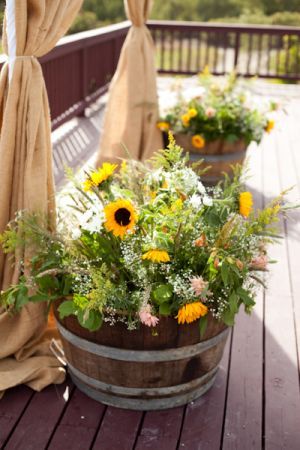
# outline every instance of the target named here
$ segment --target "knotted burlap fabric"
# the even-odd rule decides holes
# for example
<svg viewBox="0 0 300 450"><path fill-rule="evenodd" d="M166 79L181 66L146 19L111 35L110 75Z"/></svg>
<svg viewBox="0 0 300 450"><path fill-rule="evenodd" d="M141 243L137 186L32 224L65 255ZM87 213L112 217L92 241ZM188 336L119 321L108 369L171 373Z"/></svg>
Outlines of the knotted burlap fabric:
<svg viewBox="0 0 300 450"><path fill-rule="evenodd" d="M41 67L36 58L48 53L65 33L73 21L81 6L82 0L16 0L14 5L16 40L16 57L11 81L9 78L9 65L5 63L0 76L0 177L1 181L0 198L0 234L6 227L8 222L13 219L18 210L32 210L47 213L52 220L52 226L55 227L55 202L52 166L51 131L48 100ZM50 383L59 383L63 381L65 374L58 361L52 354L49 346L51 338L57 332L48 328L44 304L29 304L18 314L13 316L1 310L0 315L0 391L24 382L38 391ZM26 257L26 250L24 255L15 254L15 262L0 251L0 288L4 289L17 282L20 274L19 260ZM4 51L8 53L8 40L4 23Z"/></svg>
<svg viewBox="0 0 300 450"><path fill-rule="evenodd" d="M105 114L103 131L100 143L100 149L97 160L97 166L107 157L111 159L115 157L127 157L123 144L127 148L132 158L143 160L149 158L155 150L162 148L162 137L156 125L158 118L158 105L156 81L155 54L153 39L145 24L152 5L152 0L125 0L126 13L132 24L125 41L122 49L117 69L110 86L108 101Z"/></svg>

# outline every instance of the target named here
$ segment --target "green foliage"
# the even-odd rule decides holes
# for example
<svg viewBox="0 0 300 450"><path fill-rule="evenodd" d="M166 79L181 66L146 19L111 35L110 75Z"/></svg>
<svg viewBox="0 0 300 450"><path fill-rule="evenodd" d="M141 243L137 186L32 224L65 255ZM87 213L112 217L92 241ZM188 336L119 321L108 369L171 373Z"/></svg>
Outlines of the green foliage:
<svg viewBox="0 0 300 450"><path fill-rule="evenodd" d="M221 139L231 143L242 139L247 146L252 140L259 143L268 124L268 118L267 114L272 108L271 104L266 107L259 109L256 104L251 104L251 99L247 99L243 89L238 85L238 81L233 72L228 76L225 83L207 73L200 74L200 85L205 88L200 99L196 97L187 102L179 92L177 104L169 109L161 119L164 127L166 122L174 133L202 136L207 143Z"/></svg>
<svg viewBox="0 0 300 450"><path fill-rule="evenodd" d="M129 161L126 168L123 164L118 174L111 172L98 184L88 185L86 193L77 182L71 201L79 207L60 214L62 218L58 232L50 232L48 221L36 214L20 213L17 218L1 236L2 246L13 256L15 252L22 253L24 247L32 252L31 260L20 265L20 279L18 284L1 293L0 304L12 312L17 312L29 302L45 302L49 306L54 301L60 300L59 312L61 319L74 314L81 326L91 331L97 330L104 320L114 325L117 321L123 322L131 329L148 320L156 322L158 315L175 317L189 305L195 308L200 305L201 312L196 313L195 321L200 318L199 330L202 337L205 332L208 318L200 316L208 311L217 319L231 326L242 304L248 313L254 305L254 290L257 282L262 282L256 274L257 268L254 263L259 264L266 254L266 244L277 240L275 227L278 213L285 208L283 202L284 192L263 210L251 213L247 219L239 214L240 193L243 189L240 168L235 169L233 180L226 178L223 184L208 192L202 184L200 177L188 164L188 157L182 158L182 150L170 135L170 143L166 150L158 152L152 160L145 165ZM118 213L110 215L110 208L122 198L119 213L129 208L128 201L135 212L134 226L121 236L116 232L124 222L117 222ZM83 185L89 180L96 180L95 175L104 174L104 166L93 173L88 173ZM131 183L137 182L138 188L129 189L127 175L135 171ZM233 89L232 79L228 87L229 91ZM114 223L116 228L110 228L109 223Z"/></svg>
<svg viewBox="0 0 300 450"><path fill-rule="evenodd" d="M94 12L90 11L81 11L83 12L79 13L69 30L68 34L71 34L80 32L96 28L99 26L99 22L97 16Z"/></svg>

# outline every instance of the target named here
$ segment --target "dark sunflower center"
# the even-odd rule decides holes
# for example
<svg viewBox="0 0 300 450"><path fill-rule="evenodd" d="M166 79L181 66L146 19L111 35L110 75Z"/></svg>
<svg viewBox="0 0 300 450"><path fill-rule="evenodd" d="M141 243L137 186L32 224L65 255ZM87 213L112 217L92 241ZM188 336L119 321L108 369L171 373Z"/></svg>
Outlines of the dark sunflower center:
<svg viewBox="0 0 300 450"><path fill-rule="evenodd" d="M115 219L118 224L122 226L127 226L130 222L130 211L129 211L125 208L119 208L115 213Z"/></svg>

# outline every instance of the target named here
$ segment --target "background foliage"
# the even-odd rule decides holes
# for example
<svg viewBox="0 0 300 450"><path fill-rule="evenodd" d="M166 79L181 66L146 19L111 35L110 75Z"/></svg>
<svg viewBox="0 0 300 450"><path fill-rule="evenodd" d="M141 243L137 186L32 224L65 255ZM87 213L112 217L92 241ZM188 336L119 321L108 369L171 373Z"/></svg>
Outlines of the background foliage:
<svg viewBox="0 0 300 450"><path fill-rule="evenodd" d="M155 0L151 19L174 20L201 21L216 21L250 23L259 24L282 25L300 26L300 0L184 0L168 0L164 2ZM119 22L126 19L122 0L85 0L81 11L70 30L70 33L74 33L113 23ZM0 0L0 21L2 22L5 4L5 0Z"/></svg>
<svg viewBox="0 0 300 450"><path fill-rule="evenodd" d="M170 20L205 21L223 21L275 25L273 24L300 26L300 0L184 0L170 0L163 2L155 0L151 18L155 19ZM70 32L75 32L111 23L115 23L125 19L123 0L86 0L80 14L77 18Z"/></svg>

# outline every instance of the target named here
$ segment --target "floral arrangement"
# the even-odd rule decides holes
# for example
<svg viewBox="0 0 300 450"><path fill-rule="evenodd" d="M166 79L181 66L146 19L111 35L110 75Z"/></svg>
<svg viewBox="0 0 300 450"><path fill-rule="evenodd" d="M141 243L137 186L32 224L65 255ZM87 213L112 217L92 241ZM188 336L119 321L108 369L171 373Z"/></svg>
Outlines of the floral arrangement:
<svg viewBox="0 0 300 450"><path fill-rule="evenodd" d="M31 248L33 257L20 263L21 278L18 284L1 293L0 303L10 310L18 310L28 302L46 302L50 305L54 300L61 299L59 310L61 318L74 314L81 325L92 331L98 329L104 321L113 325L118 321L125 322L129 330L142 325L155 328L162 316L173 317L180 325L199 321L202 334L206 328L208 317L212 316L230 326L241 305L249 312L255 303L255 291L259 283L264 284L259 272L265 271L268 261L266 245L278 238L274 227L279 213L288 208L283 202L284 192L262 210L254 211L251 192L244 191L240 170L236 168L233 180L226 178L222 185L206 189L201 182L201 164L189 165L188 157L170 135L168 148L157 153L147 165L131 161L123 162L120 166L104 163L98 170L87 173L85 180L75 182L76 191L70 195L70 209L59 222L57 233L50 232L41 222L42 218L37 214L21 213L0 238L5 252L14 252L25 244Z"/></svg>
<svg viewBox="0 0 300 450"><path fill-rule="evenodd" d="M247 146L251 141L260 142L265 132L270 133L275 123L272 112L279 108L275 102L270 102L266 105L258 106L240 86L234 73L230 74L225 80L217 81L216 77L211 76L207 68L200 75L201 90L198 95L187 101L180 91L177 103L168 109L158 123L158 128L165 132L171 130L176 134L187 134L192 136L192 146L201 150L207 143L217 140L224 140L228 142L235 142L242 139Z"/></svg>

